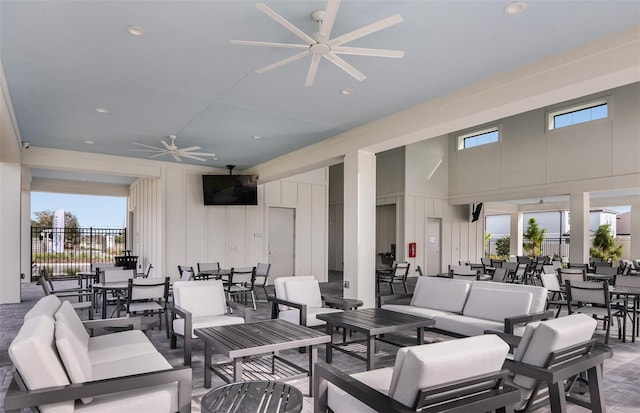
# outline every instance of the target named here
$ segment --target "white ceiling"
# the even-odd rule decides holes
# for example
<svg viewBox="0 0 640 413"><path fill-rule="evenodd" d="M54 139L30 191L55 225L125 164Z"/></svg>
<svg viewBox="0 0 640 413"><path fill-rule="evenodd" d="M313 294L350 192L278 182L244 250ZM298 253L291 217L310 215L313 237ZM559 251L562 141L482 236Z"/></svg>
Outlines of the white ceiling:
<svg viewBox="0 0 640 413"><path fill-rule="evenodd" d="M530 1L524 13L510 17L502 12L508 1L455 1L405 0L383 1L344 0L341 4L331 37L338 36L399 12L404 22L352 42L349 46L405 50L402 60L357 56L342 57L369 77L361 83L327 61L322 61L313 87L303 86L311 58L301 59L260 75L254 70L296 54L298 50L230 45L232 39L300 43L299 39L256 8L254 1L60 1L0 0L0 54L22 140L36 146L143 158L149 154L134 151L133 141L156 146L170 134L178 134L178 147L200 145L203 152L215 152L218 157L203 164L218 167L233 163L242 170L462 87L640 24L640 1ZM277 1L266 1L267 5L307 33L318 30L309 13L327 6L325 1ZM141 37L130 36L124 29L130 25L142 26L146 33ZM98 107L109 108L108 115L95 112ZM347 88L354 92L344 97L338 91ZM155 159L172 161L169 156Z"/></svg>

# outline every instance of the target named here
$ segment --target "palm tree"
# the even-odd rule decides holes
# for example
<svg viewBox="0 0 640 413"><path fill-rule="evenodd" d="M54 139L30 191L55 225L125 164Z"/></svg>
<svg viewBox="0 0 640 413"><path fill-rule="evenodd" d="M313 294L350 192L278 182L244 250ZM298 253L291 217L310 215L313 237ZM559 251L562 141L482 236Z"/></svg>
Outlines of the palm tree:
<svg viewBox="0 0 640 413"><path fill-rule="evenodd" d="M621 245L617 246L616 241L611 232L610 224L604 224L599 226L597 230L594 234L594 238L592 242L593 247L590 250L590 256L594 258L601 258L603 262L608 262L609 259L613 260L617 260L621 257L623 246Z"/></svg>
<svg viewBox="0 0 640 413"><path fill-rule="evenodd" d="M535 218L530 218L528 222L528 226L526 232L522 235L530 241L524 243L523 247L530 257L536 257L541 255L541 247L545 237L546 229L539 227Z"/></svg>

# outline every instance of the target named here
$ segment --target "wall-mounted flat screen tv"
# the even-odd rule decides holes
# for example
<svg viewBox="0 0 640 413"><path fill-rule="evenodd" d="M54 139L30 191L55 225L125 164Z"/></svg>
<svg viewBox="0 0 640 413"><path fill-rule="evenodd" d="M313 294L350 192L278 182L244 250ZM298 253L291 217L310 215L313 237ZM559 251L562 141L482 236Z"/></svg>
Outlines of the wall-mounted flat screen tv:
<svg viewBox="0 0 640 413"><path fill-rule="evenodd" d="M257 187L258 175L202 175L203 185L203 191L204 205L257 205Z"/></svg>

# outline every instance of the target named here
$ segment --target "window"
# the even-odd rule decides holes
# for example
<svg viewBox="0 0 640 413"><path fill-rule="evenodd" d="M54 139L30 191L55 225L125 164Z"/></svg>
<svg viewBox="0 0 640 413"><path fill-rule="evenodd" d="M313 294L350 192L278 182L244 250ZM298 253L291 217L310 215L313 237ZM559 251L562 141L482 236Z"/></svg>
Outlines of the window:
<svg viewBox="0 0 640 413"><path fill-rule="evenodd" d="M548 129L551 130L606 118L608 117L608 104L606 100L600 100L591 102L562 109L562 110L552 112L548 114Z"/></svg>
<svg viewBox="0 0 640 413"><path fill-rule="evenodd" d="M473 132L458 136L458 150L466 149L491 143L498 142L499 140L499 127L492 127L485 129L481 130L477 130Z"/></svg>

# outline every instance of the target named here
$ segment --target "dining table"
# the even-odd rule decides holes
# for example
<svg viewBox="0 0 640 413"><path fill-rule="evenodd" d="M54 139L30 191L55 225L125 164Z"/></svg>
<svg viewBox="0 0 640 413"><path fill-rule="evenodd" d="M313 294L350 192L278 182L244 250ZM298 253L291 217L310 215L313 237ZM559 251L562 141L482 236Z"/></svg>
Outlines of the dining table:
<svg viewBox="0 0 640 413"><path fill-rule="evenodd" d="M223 269L221 268L216 270L203 270L194 275L194 279L199 280L215 279L228 280L228 278L231 273L231 269Z"/></svg>
<svg viewBox="0 0 640 413"><path fill-rule="evenodd" d="M107 319L107 296L110 291L116 296L116 313L117 317L120 317L121 299L122 295L128 288L128 281L117 281L115 282L110 282L100 283L102 282L93 283L92 287L94 295L94 305L98 302L96 299L99 294L102 300L101 304L102 306L102 318Z"/></svg>
<svg viewBox="0 0 640 413"><path fill-rule="evenodd" d="M640 287L624 286L610 286L609 289L612 296L623 296L623 309L624 315L622 337L622 341L626 343L626 322L629 315L632 323L631 338L632 342L635 342L636 337L640 334L638 320L640 301Z"/></svg>

